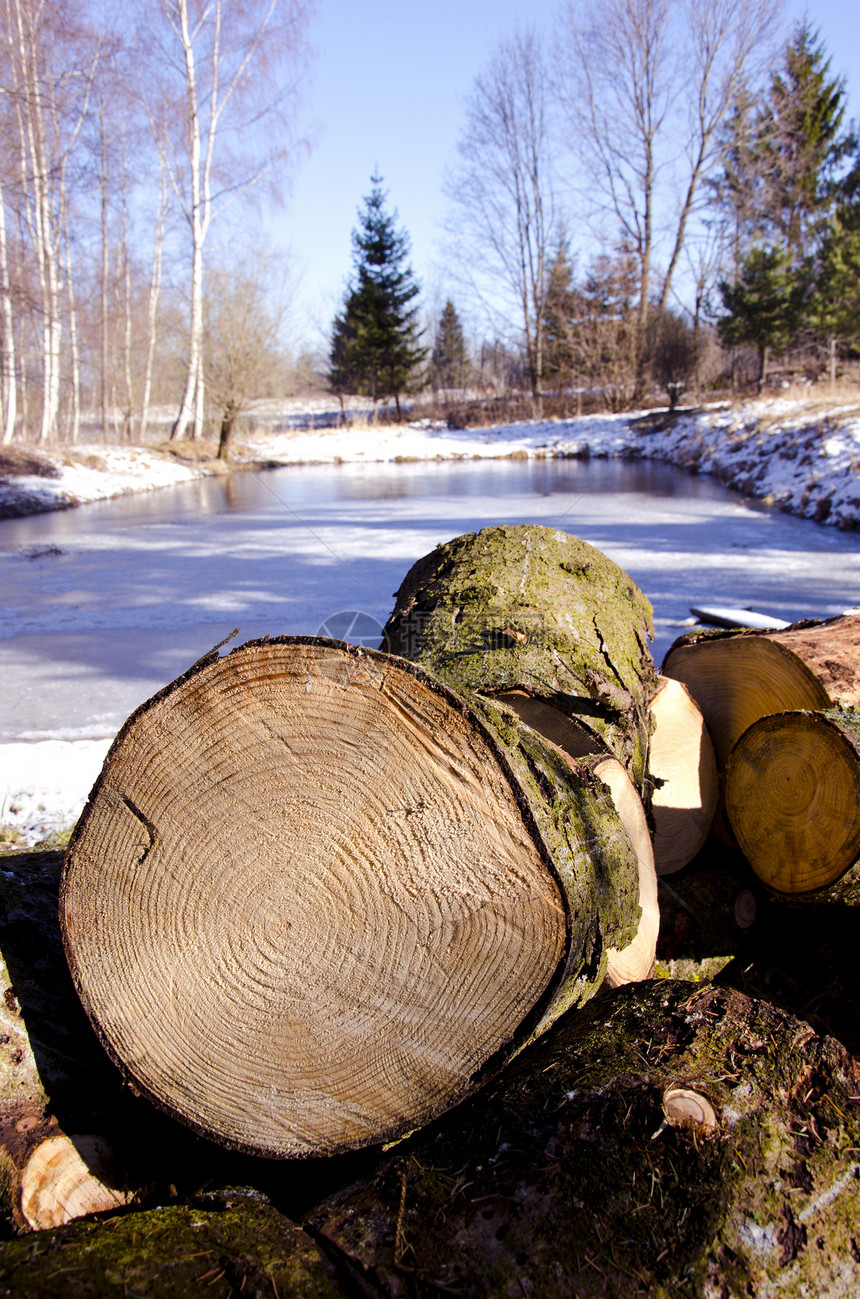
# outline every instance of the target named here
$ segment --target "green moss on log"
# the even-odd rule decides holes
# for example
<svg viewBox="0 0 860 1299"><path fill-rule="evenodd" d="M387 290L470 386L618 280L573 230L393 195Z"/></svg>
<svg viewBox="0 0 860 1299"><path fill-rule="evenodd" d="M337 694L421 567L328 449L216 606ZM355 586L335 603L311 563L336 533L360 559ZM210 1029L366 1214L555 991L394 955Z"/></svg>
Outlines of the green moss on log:
<svg viewBox="0 0 860 1299"><path fill-rule="evenodd" d="M641 792L645 776L649 728L647 705L654 686L654 668L647 642L653 634L652 607L630 577L597 549L562 531L533 525L491 527L444 544L412 567L397 593L397 602L385 628L384 647L428 668L479 709L483 697L519 688L586 722L627 769Z"/></svg>
<svg viewBox="0 0 860 1299"><path fill-rule="evenodd" d="M332 1264L301 1229L258 1198L239 1195L219 1212L184 1206L160 1208L95 1223L75 1224L43 1234L36 1239L0 1242L0 1294L23 1299L70 1299L101 1296L144 1296L148 1299L198 1299L202 1294L222 1299L242 1294L243 1299L287 1299L334 1299L350 1292L341 1287Z"/></svg>
<svg viewBox="0 0 860 1299"><path fill-rule="evenodd" d="M540 1295L547 1298L645 1295L658 1299L700 1299L704 1296L758 1294L852 1296L860 1285L856 1222L860 1201L860 1132L855 1065L840 1046L778 1010L724 988L655 981L601 994L583 1014L564 1020L493 1088L381 1164L374 1179L337 1194L309 1218L309 1225L385 1295L449 1292L465 1296ZM715 1131L666 1124L663 1104L667 1089L680 1086L707 1098L717 1115Z"/></svg>

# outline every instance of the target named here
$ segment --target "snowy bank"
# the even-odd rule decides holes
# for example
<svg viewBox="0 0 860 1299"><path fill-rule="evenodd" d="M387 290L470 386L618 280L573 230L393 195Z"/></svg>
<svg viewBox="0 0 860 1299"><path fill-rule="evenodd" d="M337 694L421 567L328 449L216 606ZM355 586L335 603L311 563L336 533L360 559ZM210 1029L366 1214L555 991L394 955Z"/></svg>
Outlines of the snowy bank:
<svg viewBox="0 0 860 1299"><path fill-rule="evenodd" d="M332 463L412 462L447 460L582 456L606 457L631 456L662 460L696 472L711 473L728 486L791 513L850 530L860 527L860 402L772 398L732 406L726 404L673 414L649 411L620 415L588 416L569 421L524 423L483 429L453 430L427 419L404 425L257 434L242 447L235 467L253 471L267 466ZM222 463L197 459L187 461L157 449L93 446L37 452L51 476L0 474L0 516L63 508L225 472Z"/></svg>

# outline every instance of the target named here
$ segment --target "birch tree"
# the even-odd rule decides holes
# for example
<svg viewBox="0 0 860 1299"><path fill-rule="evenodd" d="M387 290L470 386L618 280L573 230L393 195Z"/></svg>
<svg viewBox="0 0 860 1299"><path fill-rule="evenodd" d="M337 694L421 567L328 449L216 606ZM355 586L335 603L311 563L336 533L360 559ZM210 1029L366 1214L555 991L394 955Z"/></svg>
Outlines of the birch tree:
<svg viewBox="0 0 860 1299"><path fill-rule="evenodd" d="M544 299L550 251L556 235L554 165L545 61L539 37L532 28L518 34L500 46L485 72L476 79L466 109L466 119L458 145L458 163L444 185L453 209L452 228L456 230L456 249L471 290L493 310L499 285L516 311L522 331L532 395L539 414L543 360Z"/></svg>
<svg viewBox="0 0 860 1299"><path fill-rule="evenodd" d="M5 91L15 120L19 199L38 274L41 319L42 409L38 441L47 441L56 435L59 414L65 289L67 285L66 234L69 211L67 187L70 160L80 138L99 61L99 48L67 6L50 5L43 0L3 0L6 77Z"/></svg>
<svg viewBox="0 0 860 1299"><path fill-rule="evenodd" d="M274 177L291 152L295 137L290 116L304 62L304 37L308 11L304 0L160 0L162 40L156 72L160 99L175 104L174 115L153 114L153 120L176 122L177 129L159 141L188 230L188 350L185 381L171 437L181 437L191 423L193 437L202 432L205 395L203 355L204 248L214 222L229 204Z"/></svg>

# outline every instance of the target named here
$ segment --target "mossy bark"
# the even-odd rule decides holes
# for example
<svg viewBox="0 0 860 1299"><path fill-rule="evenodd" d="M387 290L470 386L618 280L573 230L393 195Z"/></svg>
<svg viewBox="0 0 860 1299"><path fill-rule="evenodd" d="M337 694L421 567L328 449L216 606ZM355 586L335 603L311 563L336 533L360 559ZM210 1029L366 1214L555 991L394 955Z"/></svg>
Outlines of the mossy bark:
<svg viewBox="0 0 860 1299"><path fill-rule="evenodd" d="M308 1217L308 1228L364 1279L370 1293L388 1295L452 1293L467 1296L645 1296L668 1299L769 1292L775 1284L783 1296L855 1295L860 1279L856 1221L860 1202L856 1067L841 1046L782 1012L724 988L657 981L602 994L582 1015L564 1021L487 1093L382 1162L374 1178L334 1196ZM668 1088L680 1086L708 1099L717 1115L712 1133L666 1124L662 1102Z"/></svg>
<svg viewBox="0 0 860 1299"><path fill-rule="evenodd" d="M642 794L646 771L649 728L648 705L654 684L654 668L647 642L653 634L651 605L627 574L597 549L562 531L535 525L490 527L443 544L413 566L402 583L384 633L384 648L429 668L474 707L483 710L485 698L520 689L588 725L627 770Z"/></svg>
<svg viewBox="0 0 860 1299"><path fill-rule="evenodd" d="M198 1299L202 1295L225 1299L240 1295L245 1299L332 1299L352 1293L338 1278L337 1269L301 1228L284 1217L262 1197L241 1193L225 1199L220 1209L185 1206L164 1207L99 1222L75 1224L46 1234L37 1240L0 1241L0 1295L26 1299L73 1299L77 1297L144 1296L148 1299Z"/></svg>

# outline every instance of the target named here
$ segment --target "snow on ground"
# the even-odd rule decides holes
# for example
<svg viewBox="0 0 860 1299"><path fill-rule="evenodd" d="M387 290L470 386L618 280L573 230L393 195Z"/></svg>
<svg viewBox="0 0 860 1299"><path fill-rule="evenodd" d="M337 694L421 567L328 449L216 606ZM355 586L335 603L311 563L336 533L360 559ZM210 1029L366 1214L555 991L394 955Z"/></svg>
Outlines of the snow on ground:
<svg viewBox="0 0 860 1299"><path fill-rule="evenodd" d="M646 457L713 474L727 485L800 516L851 530L860 526L860 403L772 398L732 406L724 404L689 413L681 412L662 429L659 413L644 411L631 414L590 416L570 421L526 423L471 430L452 430L428 419L404 425L258 434L248 439L239 460L286 464L397 462L545 456ZM224 472L222 466L209 463L183 463L169 454L141 448L93 445L40 454L56 468L58 477L0 477L0 515L66 507Z"/></svg>
<svg viewBox="0 0 860 1299"><path fill-rule="evenodd" d="M100 770L112 740L47 740L35 745L24 742L0 745L0 845L5 841L31 845L43 841L75 823Z"/></svg>

